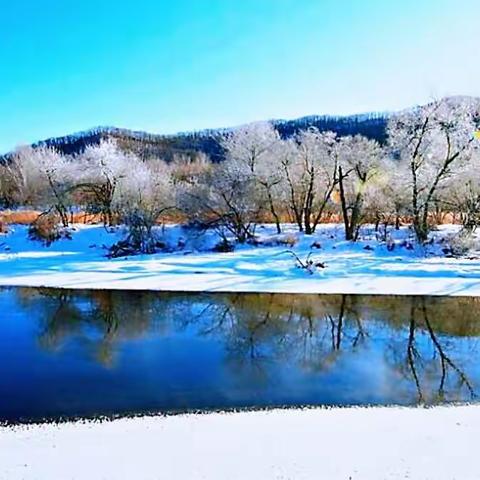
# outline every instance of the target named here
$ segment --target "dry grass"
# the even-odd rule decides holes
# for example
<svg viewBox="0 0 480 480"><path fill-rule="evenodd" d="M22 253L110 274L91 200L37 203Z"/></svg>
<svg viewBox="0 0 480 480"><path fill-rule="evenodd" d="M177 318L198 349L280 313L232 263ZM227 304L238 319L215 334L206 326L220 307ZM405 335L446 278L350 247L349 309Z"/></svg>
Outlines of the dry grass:
<svg viewBox="0 0 480 480"><path fill-rule="evenodd" d="M3 223L7 225L11 224L24 225L31 225L36 221L42 212L33 210L28 210L12 211L6 210L4 211L0 211L0 223ZM90 214L83 212L78 212L68 216L71 223L96 224L102 222L102 218L100 215Z"/></svg>
<svg viewBox="0 0 480 480"><path fill-rule="evenodd" d="M0 222L7 224L12 224L29 225L33 223L37 219L41 212L32 210L12 211L7 210L0 212Z"/></svg>
<svg viewBox="0 0 480 480"><path fill-rule="evenodd" d="M69 219L71 223L91 224L98 224L103 222L102 216L98 214L91 214L83 212L79 212L73 214L69 216Z"/></svg>
<svg viewBox="0 0 480 480"><path fill-rule="evenodd" d="M0 212L0 223L7 224L31 225L42 212L34 210L21 210L17 211L5 210ZM91 214L83 212L77 212L69 216L70 223L93 224L97 224L102 223L102 216L97 214ZM458 215L454 215L450 213L442 213L442 215L436 215L432 214L429 216L434 223L439 224L456 224L460 223ZM162 223L170 224L187 222L187 218L183 215L179 213L170 213L162 218ZM343 220L340 214L334 213L327 213L321 218L320 223L342 223ZM271 215L266 214L257 220L266 223L273 223L274 219ZM407 225L411 224L411 219L406 216L402 216L399 222L403 225ZM286 214L282 213L281 218L281 222L292 222L292 219Z"/></svg>

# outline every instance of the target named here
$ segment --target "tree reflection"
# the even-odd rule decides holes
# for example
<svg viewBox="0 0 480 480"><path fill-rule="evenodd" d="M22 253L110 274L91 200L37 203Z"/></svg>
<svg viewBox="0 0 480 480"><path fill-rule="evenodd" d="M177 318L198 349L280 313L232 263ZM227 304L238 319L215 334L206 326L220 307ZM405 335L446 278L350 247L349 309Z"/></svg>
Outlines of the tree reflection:
<svg viewBox="0 0 480 480"><path fill-rule="evenodd" d="M233 372L253 372L264 382L275 382L274 373L280 369L300 369L308 375L320 375L342 366L339 361L357 356L368 360L374 351L380 351L391 375L399 378L398 386L392 382L402 401L424 403L461 400L475 397L474 384L464 367L470 358L456 349L462 337L476 347L473 337L480 337L480 325L476 313L479 302L476 298L439 298L332 295L222 294L196 294L108 291L75 291L48 289L18 289L19 304L35 311L40 320L38 339L41 347L54 353L74 341L103 366L114 367L121 346L135 339L176 335L193 335L221 345L225 353L225 361Z"/></svg>
<svg viewBox="0 0 480 480"><path fill-rule="evenodd" d="M22 305L32 307L39 320L39 332L38 337L39 345L46 350L53 352L61 350L71 341L75 340L101 364L107 367L114 365L119 343L148 335L160 310L167 314L166 306L171 304L167 300L160 305L155 294L144 292L137 293L101 290L91 291L75 291L60 289L29 289L20 289L19 296Z"/></svg>
<svg viewBox="0 0 480 480"><path fill-rule="evenodd" d="M445 384L450 370L458 379L452 390L461 391L465 387L472 399L476 396L472 384L463 370L450 358L435 331L430 320L425 299L421 298L419 307L421 318L417 320L415 314L416 309L415 300L412 301L407 349L408 364L417 389L418 397L419 402L425 402L425 397L422 388L418 372L419 364L424 370L426 363L416 347L416 342L415 338L419 323L422 321L433 346L432 357L429 363L439 363L440 367L440 375L437 392L437 400L441 401L445 400Z"/></svg>
<svg viewBox="0 0 480 480"><path fill-rule="evenodd" d="M478 299L460 300L461 307L452 320L452 305L457 299L433 299L430 306L425 298L405 298L341 296L306 296L244 295L233 297L219 309L217 302L215 310L218 320L203 318L210 326L201 330L203 334L221 334L229 340L228 350L238 363L241 358L260 359L264 364L269 361L294 361L303 368L312 371L322 371L333 368L342 355L359 350L361 354L367 355L369 346L380 342L392 370L399 372L403 379L413 383L418 403L452 401L475 396L473 384L459 362L450 355L449 350L456 350L451 340L461 336L479 335L479 326L473 313ZM408 315L399 318L398 311Z"/></svg>

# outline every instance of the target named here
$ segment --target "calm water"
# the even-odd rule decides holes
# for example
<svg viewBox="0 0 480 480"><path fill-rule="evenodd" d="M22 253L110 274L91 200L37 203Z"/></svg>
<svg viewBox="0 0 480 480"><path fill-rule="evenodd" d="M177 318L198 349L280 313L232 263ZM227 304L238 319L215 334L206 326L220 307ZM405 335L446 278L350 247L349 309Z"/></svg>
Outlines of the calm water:
<svg viewBox="0 0 480 480"><path fill-rule="evenodd" d="M475 401L480 384L480 322L477 314L480 298L450 298L319 295L225 294L190 294L110 291L70 291L50 289L0 289L0 421L26 421L46 418L149 412L173 412L201 409L305 405L405 404Z"/></svg>

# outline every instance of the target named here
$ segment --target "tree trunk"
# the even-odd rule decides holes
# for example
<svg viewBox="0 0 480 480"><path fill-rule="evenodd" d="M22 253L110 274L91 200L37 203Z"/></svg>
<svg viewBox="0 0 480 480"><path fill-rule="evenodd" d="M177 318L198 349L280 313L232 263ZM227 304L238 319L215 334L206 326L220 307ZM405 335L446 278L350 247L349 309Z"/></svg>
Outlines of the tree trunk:
<svg viewBox="0 0 480 480"><path fill-rule="evenodd" d="M311 213L309 208L307 208L304 213L304 218L305 234L310 235L314 232L313 231L311 223Z"/></svg>
<svg viewBox="0 0 480 480"><path fill-rule="evenodd" d="M362 201L362 193L357 193L350 220L350 226L349 224L350 234L351 238L349 239L356 241L358 238L360 218L361 209Z"/></svg>
<svg viewBox="0 0 480 480"><path fill-rule="evenodd" d="M269 202L270 211L275 221L277 232L277 234L281 234L281 225L279 216L276 211L271 193L269 188L266 188Z"/></svg>
<svg viewBox="0 0 480 480"><path fill-rule="evenodd" d="M339 185L342 214L344 223L345 231L345 236L346 240L353 240L353 233L351 229L346 202L345 194L344 189L344 183L343 185L344 178L342 168L340 165L339 170Z"/></svg>

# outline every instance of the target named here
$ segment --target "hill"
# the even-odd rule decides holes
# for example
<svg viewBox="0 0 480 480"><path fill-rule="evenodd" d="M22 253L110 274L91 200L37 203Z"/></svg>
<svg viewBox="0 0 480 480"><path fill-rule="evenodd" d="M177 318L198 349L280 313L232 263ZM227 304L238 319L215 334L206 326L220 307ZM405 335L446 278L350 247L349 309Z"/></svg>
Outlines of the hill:
<svg viewBox="0 0 480 480"><path fill-rule="evenodd" d="M192 132L186 132L170 135L155 134L146 132L114 127L97 127L92 129L64 136L51 138L37 142L32 146L50 146L65 154L74 154L82 152L87 145L97 144L106 139L113 139L124 149L135 153L145 159L155 156L170 160L177 154L185 155L193 159L199 152L207 154L214 161L221 161L225 157L220 142L221 138L235 127L203 130ZM302 130L312 127L316 127L321 131L333 131L342 136L360 134L384 144L386 137L386 130L388 121L394 113L368 113L363 114L344 116L314 115L290 120L270 120L282 137L287 138ZM449 97L453 101L458 101L466 97ZM8 160L11 154L5 154L0 160Z"/></svg>
<svg viewBox="0 0 480 480"><path fill-rule="evenodd" d="M225 156L220 144L222 138L231 128L210 129L193 132L186 132L170 135L164 135L113 127L97 127L92 129L64 136L50 138L37 142L33 146L47 146L52 147L65 154L74 154L82 152L86 146L97 144L106 139L113 139L125 150L132 151L144 158L159 156L167 160L171 160L175 154L181 154L193 158L200 152L207 154L215 161L221 161ZM341 135L361 134L381 142L385 141L388 114L374 114L369 114L346 116L308 116L292 120L273 120L272 122L282 137L289 137L301 130L311 127L316 127L322 131L332 130ZM11 154L6 154L3 158L8 159Z"/></svg>

